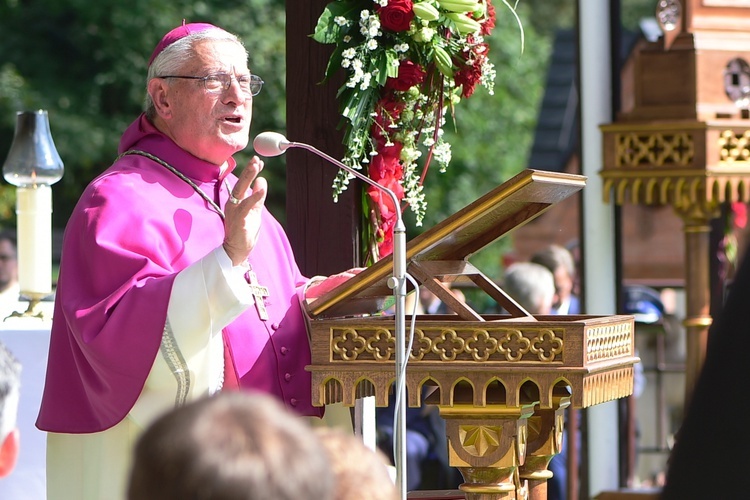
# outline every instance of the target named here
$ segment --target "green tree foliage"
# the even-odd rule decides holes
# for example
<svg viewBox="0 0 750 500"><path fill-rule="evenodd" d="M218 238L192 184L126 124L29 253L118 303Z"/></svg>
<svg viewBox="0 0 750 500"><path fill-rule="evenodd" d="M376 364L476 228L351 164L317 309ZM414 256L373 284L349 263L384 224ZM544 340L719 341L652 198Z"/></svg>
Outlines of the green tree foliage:
<svg viewBox="0 0 750 500"><path fill-rule="evenodd" d="M265 130L285 130L285 2L281 0L129 0L99 0L95 2L80 0L7 0L0 4L0 137L0 151L5 157L13 137L16 110L48 109L52 133L66 169L63 179L54 186L54 225L61 229L85 185L113 162L121 133L141 111L145 88L146 65L152 49L162 35L184 20L213 22L243 37L249 49L251 70L264 78L266 85L254 102L253 135ZM498 70L494 96L481 89L456 107L455 119L446 128L453 150L453 160L447 172L441 174L433 167L426 180L428 212L424 227L407 230L410 238L465 206L526 167L544 85L552 35L557 27L574 27L576 22L576 3L572 0L556 1L552 9L549 0L521 0L516 7L524 26L525 46L522 53L516 20L499 0L495 0L497 27L490 38L491 58ZM284 158L268 159L264 175L270 180L269 209L284 220ZM509 239L505 237L471 260L481 269L496 278L501 272L499 258ZM629 0L622 2L624 27L635 30L639 18L652 15L653 0ZM0 225L14 224L14 187L0 183ZM250 147L237 158L242 167L252 152Z"/></svg>
<svg viewBox="0 0 750 500"><path fill-rule="evenodd" d="M409 234L414 235L449 216L527 167L528 160L544 90L554 34L558 28L575 28L577 21L576 1L570 0L555 2L552 9L549 0L519 0L516 10L524 25L525 46L522 54L516 22L499 1L494 2L497 13L497 26L488 40L491 47L490 56L497 69L495 95L489 95L481 89L456 107L454 127L446 127L453 150L453 162L444 174L433 169L426 175L425 188L428 205L424 228L409 228ZM512 234L493 243L471 259L477 267L494 279L499 279L502 274L501 256L510 248ZM653 15L653 0L623 0L621 7L621 19L624 29L637 30L639 20Z"/></svg>
<svg viewBox="0 0 750 500"><path fill-rule="evenodd" d="M533 23L527 22L531 15L531 8L522 2L516 10L524 25L525 43L522 51L520 32L514 17L500 2L495 2L497 15L496 28L487 40L490 46L490 57L497 70L494 95L490 95L485 89L479 88L470 98L462 100L455 108L454 117L445 128L447 140L451 143L453 156L450 166L443 174L431 166L425 179L425 190L428 206L424 226L420 228L410 227L407 233L412 236L448 217L527 167L527 162L546 77L546 62L549 56L551 37L540 34ZM501 238L470 259L478 268L495 279L501 276L500 257L510 245L510 238Z"/></svg>
<svg viewBox="0 0 750 500"><path fill-rule="evenodd" d="M497 9L497 23L492 35L487 39L490 45L490 58L498 71L493 96L480 87L470 98L462 100L455 108L454 118L446 128L446 136L452 146L453 160L444 174L435 169L429 170L425 182L428 204L428 221L426 226L439 222L525 168L534 129L546 73L545 69L550 47L549 40L539 36L533 28L525 26L525 47L522 54L520 32L512 15L501 4ZM528 9L521 4L519 11L522 21Z"/></svg>
<svg viewBox="0 0 750 500"><path fill-rule="evenodd" d="M209 0L202 1L102 0L95 2L80 0L36 0L32 1L8 0L0 5L0 126L0 151L8 153L15 126L15 112L22 110L46 109L49 113L52 134L65 167L65 176L53 189L55 212L53 222L56 227L63 227L85 184L112 163L116 155L120 135L142 110L148 58L160 37L185 19L189 22L203 21L218 24L244 39L250 51L250 68L265 79L266 85L254 104L254 130L279 129L284 122L285 37L283 0ZM13 187L3 183L0 193L0 219L13 212L6 205L12 198ZM242 166L250 152L237 158ZM267 169L266 177L275 169Z"/></svg>

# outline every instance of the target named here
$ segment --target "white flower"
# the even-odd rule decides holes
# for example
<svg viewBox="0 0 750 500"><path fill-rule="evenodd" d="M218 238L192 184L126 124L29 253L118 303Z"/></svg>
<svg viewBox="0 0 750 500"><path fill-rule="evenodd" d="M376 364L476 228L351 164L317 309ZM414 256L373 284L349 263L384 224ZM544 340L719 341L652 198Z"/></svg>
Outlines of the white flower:
<svg viewBox="0 0 750 500"><path fill-rule="evenodd" d="M481 69L480 84L484 86L487 90L490 95L494 95L494 83L496 75L495 65L487 59L483 63Z"/></svg>
<svg viewBox="0 0 750 500"><path fill-rule="evenodd" d="M366 46L368 50L373 51L377 49L378 48L378 44L377 40L373 39L371 39L367 42Z"/></svg>
<svg viewBox="0 0 750 500"><path fill-rule="evenodd" d="M440 141L435 147L433 151L433 155L435 159L441 166L440 171L445 172L446 167L451 162L452 156L451 146L449 143Z"/></svg>
<svg viewBox="0 0 750 500"><path fill-rule="evenodd" d="M365 90L369 87L371 79L371 74L369 73L364 73L362 79L362 83L361 81L360 88L361 90Z"/></svg>
<svg viewBox="0 0 750 500"><path fill-rule="evenodd" d="M362 10L360 14L360 19L362 20L366 20L370 17L370 13L369 10L368 10L364 9L366 10Z"/></svg>
<svg viewBox="0 0 750 500"><path fill-rule="evenodd" d="M345 59L352 59L356 56L356 52L354 48L348 48L342 52L342 57Z"/></svg>
<svg viewBox="0 0 750 500"><path fill-rule="evenodd" d="M415 163L418 158L421 157L422 152L413 147L407 147L405 144L401 152L401 158L405 164L410 164Z"/></svg>
<svg viewBox="0 0 750 500"><path fill-rule="evenodd" d="M424 42L428 42L432 40L436 33L435 29L427 27L423 27L419 32L421 37Z"/></svg>
<svg viewBox="0 0 750 500"><path fill-rule="evenodd" d="M348 26L349 22L345 17L341 16L335 16L334 21L338 26L343 27Z"/></svg>

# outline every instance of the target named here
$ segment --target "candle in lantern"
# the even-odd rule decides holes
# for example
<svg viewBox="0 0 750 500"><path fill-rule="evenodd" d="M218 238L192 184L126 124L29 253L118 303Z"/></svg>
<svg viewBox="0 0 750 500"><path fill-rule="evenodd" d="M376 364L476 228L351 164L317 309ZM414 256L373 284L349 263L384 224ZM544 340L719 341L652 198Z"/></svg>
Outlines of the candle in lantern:
<svg viewBox="0 0 750 500"><path fill-rule="evenodd" d="M33 112L17 112L17 123L12 145L3 167L4 178L10 183L17 186L17 227L19 278L21 293L37 301L51 293L52 271L51 247L52 233L51 225L52 199L50 185L58 181L63 175L63 164L53 142L50 131L47 112L43 110Z"/></svg>
<svg viewBox="0 0 750 500"><path fill-rule="evenodd" d="M51 278L52 270L51 247L51 221L52 205L51 188L46 185L38 185L31 187L18 187L17 192L17 230L19 283L21 291L32 294L47 295L51 293Z"/></svg>

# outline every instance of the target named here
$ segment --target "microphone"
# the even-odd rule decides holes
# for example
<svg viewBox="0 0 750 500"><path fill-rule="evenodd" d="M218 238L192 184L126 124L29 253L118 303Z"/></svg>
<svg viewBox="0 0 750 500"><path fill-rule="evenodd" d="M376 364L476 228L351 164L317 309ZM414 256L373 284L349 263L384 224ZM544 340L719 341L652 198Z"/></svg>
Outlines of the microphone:
<svg viewBox="0 0 750 500"><path fill-rule="evenodd" d="M255 150L259 155L267 157L274 157L285 153L290 146L290 142L280 133L267 131L260 134L254 139L253 146Z"/></svg>
<svg viewBox="0 0 750 500"><path fill-rule="evenodd" d="M273 157L278 156L286 152L290 148L301 148L309 151L324 159L361 180L386 193L391 199L398 215L397 228L401 219L400 214L400 202L394 192L358 171L346 165L327 154L305 143L293 142L289 141L284 135L276 132L267 131L259 134L253 141L253 148L260 155L266 157Z"/></svg>
<svg viewBox="0 0 750 500"><path fill-rule="evenodd" d="M394 245L393 254L393 276L389 279L388 286L393 290L395 299L396 375L396 387L397 401L394 418L394 460L396 467L396 484L402 500L406 498L406 448L405 444L406 426L406 389L405 384L407 360L405 349L406 328L405 321L406 273L406 231L401 212L399 199L392 190L383 186L367 176L325 153L305 143L290 142L283 134L267 131L259 134L253 141L254 150L261 156L272 157L280 155L290 148L301 148L311 152L349 173L355 177L387 194L393 202L397 217L393 230Z"/></svg>

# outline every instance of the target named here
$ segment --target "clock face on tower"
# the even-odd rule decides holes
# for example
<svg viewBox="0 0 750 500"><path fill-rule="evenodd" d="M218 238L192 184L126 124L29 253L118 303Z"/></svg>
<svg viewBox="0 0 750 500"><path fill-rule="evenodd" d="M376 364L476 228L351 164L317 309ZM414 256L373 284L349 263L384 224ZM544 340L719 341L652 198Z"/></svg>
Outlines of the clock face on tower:
<svg viewBox="0 0 750 500"><path fill-rule="evenodd" d="M656 17L659 24L664 31L673 31L678 25L680 19L682 7L679 0L660 0L657 2L656 13Z"/></svg>
<svg viewBox="0 0 750 500"><path fill-rule="evenodd" d="M733 58L727 65L724 74L724 85L726 94L738 107L747 108L750 103L750 66L743 58Z"/></svg>

